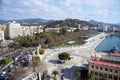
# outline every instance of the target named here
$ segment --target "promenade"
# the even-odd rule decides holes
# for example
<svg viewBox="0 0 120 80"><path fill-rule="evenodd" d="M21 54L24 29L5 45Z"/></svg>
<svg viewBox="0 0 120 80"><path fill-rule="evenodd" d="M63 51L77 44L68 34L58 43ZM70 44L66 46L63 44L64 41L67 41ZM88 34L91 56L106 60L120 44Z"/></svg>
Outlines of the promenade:
<svg viewBox="0 0 120 80"><path fill-rule="evenodd" d="M103 54L105 53L100 53L99 51L99 53L95 51L95 48L105 39L106 35L107 34L103 33L97 35L93 37L92 37L85 41L88 42L83 45L78 46L62 47L51 49L46 49L45 55L42 60L46 62L48 69L49 74L51 74L53 70L57 70L60 71L60 74L62 69L63 70L65 71L63 72L62 73L66 74L64 76L64 80L75 80L74 71L77 68L83 66L84 68L84 64L88 64L88 62L90 59L91 55L95 55L95 54L99 56L102 54ZM66 62L67 63L62 64L58 64L58 54L63 52L68 52L72 58L71 60Z"/></svg>

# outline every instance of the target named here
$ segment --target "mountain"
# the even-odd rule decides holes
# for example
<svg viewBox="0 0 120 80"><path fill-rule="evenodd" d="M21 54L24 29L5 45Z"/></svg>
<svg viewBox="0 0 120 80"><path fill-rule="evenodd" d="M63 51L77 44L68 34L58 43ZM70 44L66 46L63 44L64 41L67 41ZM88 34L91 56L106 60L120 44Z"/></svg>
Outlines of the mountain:
<svg viewBox="0 0 120 80"><path fill-rule="evenodd" d="M120 23L118 23L116 24L120 26Z"/></svg>
<svg viewBox="0 0 120 80"><path fill-rule="evenodd" d="M93 20L88 21L92 24L99 24L103 22L100 22Z"/></svg>
<svg viewBox="0 0 120 80"><path fill-rule="evenodd" d="M5 20L0 20L0 24L3 24L8 22Z"/></svg>
<svg viewBox="0 0 120 80"><path fill-rule="evenodd" d="M25 24L42 24L47 22L49 21L44 19L38 18L32 18L34 19L30 18L32 19L27 19L15 20L0 20L0 24L4 24L10 22L15 21L24 25Z"/></svg>
<svg viewBox="0 0 120 80"><path fill-rule="evenodd" d="M77 28L80 23L80 25L81 27L86 26L92 27L93 25L90 23L86 21L84 21L77 19L67 19L63 20L56 20L52 21L48 22L50 21L47 22L45 27L59 27L57 26L62 27L76 27Z"/></svg>
<svg viewBox="0 0 120 80"><path fill-rule="evenodd" d="M89 22L94 25L100 24L103 25L108 25L112 27L120 27L120 24L119 23L117 24L108 23L100 22L94 20L90 20Z"/></svg>

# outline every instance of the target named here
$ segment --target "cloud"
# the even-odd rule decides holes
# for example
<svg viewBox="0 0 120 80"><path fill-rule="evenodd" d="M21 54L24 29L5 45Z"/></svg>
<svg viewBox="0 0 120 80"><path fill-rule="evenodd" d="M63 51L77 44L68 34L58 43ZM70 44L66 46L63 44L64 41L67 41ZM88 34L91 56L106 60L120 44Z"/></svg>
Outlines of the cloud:
<svg viewBox="0 0 120 80"><path fill-rule="evenodd" d="M120 5L120 0L84 0L84 4L87 5L88 5L95 8L110 8L117 7L114 5Z"/></svg>
<svg viewBox="0 0 120 80"><path fill-rule="evenodd" d="M5 5L10 4L12 0L0 0L0 4L4 4Z"/></svg>
<svg viewBox="0 0 120 80"><path fill-rule="evenodd" d="M63 5L68 7L72 5L75 1L73 0L62 0L59 2Z"/></svg>
<svg viewBox="0 0 120 80"><path fill-rule="evenodd" d="M29 2L28 4L28 0L24 0L26 1L22 1L18 2L20 3L31 10L32 12L32 14L33 12L35 16L35 12L37 16L38 12L40 14L44 12L44 14L49 14L47 13L55 15L62 14L64 14L63 9L62 11L59 7L49 4L48 2L50 1L44 0L29 0ZM33 9L34 7L34 11Z"/></svg>
<svg viewBox="0 0 120 80"><path fill-rule="evenodd" d="M110 16L110 11L107 9L102 9L104 10L100 10L95 13L99 16L100 16L105 19L106 18L109 16Z"/></svg>
<svg viewBox="0 0 120 80"><path fill-rule="evenodd" d="M3 15L7 17L7 16L10 17L15 15L19 15L16 17L20 18L20 16L24 16L25 18L32 17L37 17L51 19L63 19L68 17L71 18L76 18L86 20L93 18L92 19L104 20L111 17L112 14L112 17L117 17L117 19L120 19L116 16L120 16L120 0L0 0L0 16L4 16ZM1 6L2 3L2 8ZM112 21L112 18L111 19Z"/></svg>

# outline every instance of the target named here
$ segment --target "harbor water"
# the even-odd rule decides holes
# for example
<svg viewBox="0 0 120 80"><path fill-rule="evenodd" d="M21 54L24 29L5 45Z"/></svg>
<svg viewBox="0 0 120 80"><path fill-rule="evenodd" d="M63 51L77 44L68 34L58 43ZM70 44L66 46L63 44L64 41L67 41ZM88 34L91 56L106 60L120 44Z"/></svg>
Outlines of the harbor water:
<svg viewBox="0 0 120 80"><path fill-rule="evenodd" d="M116 47L119 51L120 49L120 34L112 34L108 35L105 39L106 40L104 40L96 47L96 51L99 52L110 52L112 48L113 50L113 47Z"/></svg>

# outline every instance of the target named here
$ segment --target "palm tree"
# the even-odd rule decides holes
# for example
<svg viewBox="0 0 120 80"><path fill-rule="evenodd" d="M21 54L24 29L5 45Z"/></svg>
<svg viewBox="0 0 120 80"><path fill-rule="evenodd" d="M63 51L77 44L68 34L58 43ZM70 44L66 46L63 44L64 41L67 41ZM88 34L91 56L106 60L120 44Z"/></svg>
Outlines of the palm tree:
<svg viewBox="0 0 120 80"><path fill-rule="evenodd" d="M81 71L79 70L77 70L73 73L75 73L75 75L77 78L79 80L79 79L81 76Z"/></svg>
<svg viewBox="0 0 120 80"><path fill-rule="evenodd" d="M55 70L51 73L54 75L53 80L57 80L57 75L59 74L58 71Z"/></svg>
<svg viewBox="0 0 120 80"><path fill-rule="evenodd" d="M49 75L46 76L47 80L50 80L51 76Z"/></svg>
<svg viewBox="0 0 120 80"><path fill-rule="evenodd" d="M52 73L54 76L55 77L59 74L58 71L54 70Z"/></svg>

